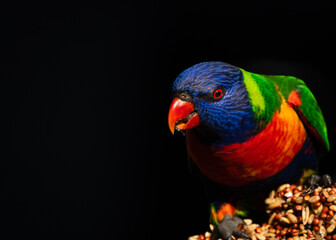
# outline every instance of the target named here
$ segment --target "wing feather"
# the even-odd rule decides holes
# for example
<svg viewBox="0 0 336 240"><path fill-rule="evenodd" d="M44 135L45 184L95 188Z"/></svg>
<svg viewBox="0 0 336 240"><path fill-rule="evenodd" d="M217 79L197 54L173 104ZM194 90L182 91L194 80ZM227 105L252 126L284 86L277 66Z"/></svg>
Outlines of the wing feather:
<svg viewBox="0 0 336 240"><path fill-rule="evenodd" d="M274 81L277 86L279 91L286 100L295 110L300 118L317 142L319 142L325 150L329 151L329 143L327 133L327 129L325 121L321 110L314 96L310 90L302 80L295 77L289 76L274 76L264 75L264 77L270 81Z"/></svg>

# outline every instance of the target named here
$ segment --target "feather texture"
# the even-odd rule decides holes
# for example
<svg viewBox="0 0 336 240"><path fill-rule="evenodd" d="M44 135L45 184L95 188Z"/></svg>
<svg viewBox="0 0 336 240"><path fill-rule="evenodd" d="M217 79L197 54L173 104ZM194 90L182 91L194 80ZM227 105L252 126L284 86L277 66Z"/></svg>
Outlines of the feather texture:
<svg viewBox="0 0 336 240"><path fill-rule="evenodd" d="M186 92L191 96L192 102L200 118L199 126L187 131L187 146L189 154L204 176L214 182L232 188L236 187L247 189L252 187L273 186L298 179L305 169L315 169L317 165L317 158L315 140L326 149L329 149L326 126L322 113L314 96L302 80L288 76L271 76L252 73L223 62L206 62L195 65L181 73L174 83L173 90L175 94ZM214 101L211 94L220 87L225 90L225 96L219 101Z"/></svg>
<svg viewBox="0 0 336 240"><path fill-rule="evenodd" d="M187 142L188 150L192 158L205 176L214 181L230 186L241 186L268 178L284 169L294 158L302 148L307 137L305 129L302 123L294 110L283 100L280 111L276 112L272 120L264 130L242 143L236 143L226 146L227 145L209 147L199 142L192 132L187 132Z"/></svg>

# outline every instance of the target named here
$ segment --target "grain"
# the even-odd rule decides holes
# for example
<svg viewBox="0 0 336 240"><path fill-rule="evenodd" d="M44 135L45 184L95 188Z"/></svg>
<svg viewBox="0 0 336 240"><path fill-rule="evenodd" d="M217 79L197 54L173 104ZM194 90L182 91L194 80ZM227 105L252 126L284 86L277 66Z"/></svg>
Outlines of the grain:
<svg viewBox="0 0 336 240"><path fill-rule="evenodd" d="M297 217L294 215L290 213L291 214L287 214L287 217L291 223L298 223Z"/></svg>
<svg viewBox="0 0 336 240"><path fill-rule="evenodd" d="M265 203L268 205L275 202L275 198L267 198L266 200L265 198Z"/></svg>
<svg viewBox="0 0 336 240"><path fill-rule="evenodd" d="M335 224L332 224L326 229L327 233L330 233L334 231L336 226Z"/></svg>
<svg viewBox="0 0 336 240"><path fill-rule="evenodd" d="M331 195L327 198L327 202L332 202L336 200L336 195Z"/></svg>
<svg viewBox="0 0 336 240"><path fill-rule="evenodd" d="M289 219L285 217L281 217L280 220L280 222L287 223L285 224L290 224L291 223Z"/></svg>
<svg viewBox="0 0 336 240"><path fill-rule="evenodd" d="M290 184L284 184L280 186L277 190L278 193L284 190L285 188L290 187Z"/></svg>
<svg viewBox="0 0 336 240"><path fill-rule="evenodd" d="M298 204L302 204L304 200L304 199L301 195L299 198L298 196L295 202Z"/></svg>
<svg viewBox="0 0 336 240"><path fill-rule="evenodd" d="M315 203L319 201L320 199L320 197L318 196L313 196L308 200L310 204L311 203Z"/></svg>
<svg viewBox="0 0 336 240"><path fill-rule="evenodd" d="M248 234L251 240L336 240L336 184L331 187L325 187L319 186L314 190L306 186L298 185L283 184L276 190L272 190L264 201L267 207L266 211L269 216L267 223L259 224L253 223L253 219L247 218L243 220L243 224L239 225L238 229ZM218 236L218 229L216 225L209 225L210 231L202 234L189 237L188 240L220 240L214 237L214 231ZM232 236L233 239L240 240L247 240L241 237L236 237Z"/></svg>
<svg viewBox="0 0 336 240"><path fill-rule="evenodd" d="M308 206L304 206L306 207L303 207L302 212L302 220L304 225L307 224L310 213L309 207Z"/></svg>
<svg viewBox="0 0 336 240"><path fill-rule="evenodd" d="M244 221L246 225L251 225L252 224L252 220L250 219L245 219L242 221Z"/></svg>
<svg viewBox="0 0 336 240"><path fill-rule="evenodd" d="M268 205L268 208L271 209L277 208L281 206L282 205L282 201L280 201L277 197L274 202Z"/></svg>

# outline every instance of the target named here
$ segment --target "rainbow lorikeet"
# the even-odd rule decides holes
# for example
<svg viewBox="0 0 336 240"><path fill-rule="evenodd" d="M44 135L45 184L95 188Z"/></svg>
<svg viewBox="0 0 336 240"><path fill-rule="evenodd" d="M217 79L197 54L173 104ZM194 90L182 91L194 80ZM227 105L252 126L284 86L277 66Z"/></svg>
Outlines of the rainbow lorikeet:
<svg viewBox="0 0 336 240"><path fill-rule="evenodd" d="M195 65L185 70L178 76L173 85L173 92L175 97L169 109L168 121L171 132L181 131L186 133L186 141L188 153L194 166L198 169L202 176L211 202L221 202L217 207L215 203L212 209L213 221L218 224L224 238L229 238L232 232L239 236L240 232L221 223L224 218L233 226L227 218L227 214L233 216L238 213L255 210L255 205L249 208L245 203L253 203L254 196L262 195L284 183L295 183L303 176L307 175L317 169L319 156L329 150L326 124L321 111L314 96L302 80L291 76L276 76L255 74L223 62L204 62Z"/></svg>

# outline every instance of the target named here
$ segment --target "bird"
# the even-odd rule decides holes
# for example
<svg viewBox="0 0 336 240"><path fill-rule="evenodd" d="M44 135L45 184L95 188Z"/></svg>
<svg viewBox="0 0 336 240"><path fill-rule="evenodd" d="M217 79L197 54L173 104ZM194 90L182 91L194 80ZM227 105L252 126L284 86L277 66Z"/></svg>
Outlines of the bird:
<svg viewBox="0 0 336 240"><path fill-rule="evenodd" d="M321 110L314 96L303 80L292 76L278 75L267 75L254 73L221 61L211 61L198 63L188 68L178 75L172 86L173 100L170 106L168 116L168 125L171 133L182 132L185 136L188 155L192 168L199 172L203 182L210 201L211 221L215 223L221 237L225 239L231 239L231 234L240 237L248 237L244 233L231 226L238 226L231 221L237 221L237 216L245 216L249 213L258 212L256 207L260 202L260 198L273 189L285 183L296 183L315 175L318 167L319 159L329 151L330 147L328 139L326 123ZM320 177L315 177L313 182L319 181Z"/></svg>

